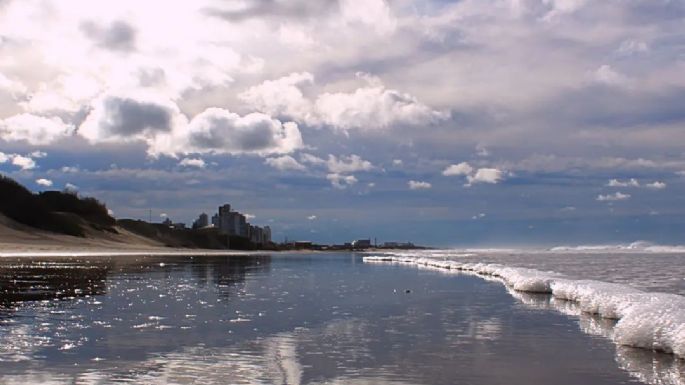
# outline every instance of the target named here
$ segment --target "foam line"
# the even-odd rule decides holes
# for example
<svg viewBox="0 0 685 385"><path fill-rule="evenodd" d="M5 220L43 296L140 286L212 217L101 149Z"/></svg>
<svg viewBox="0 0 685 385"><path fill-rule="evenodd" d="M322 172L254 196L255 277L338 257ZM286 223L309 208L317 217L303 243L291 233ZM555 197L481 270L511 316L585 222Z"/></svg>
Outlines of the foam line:
<svg viewBox="0 0 685 385"><path fill-rule="evenodd" d="M685 297L674 294L645 292L626 285L590 280L575 280L554 272L546 272L533 269L509 267L502 264L470 263L421 257L382 255L363 257L365 263L399 263L434 268L446 271L467 272L486 277L496 277L512 290L523 292L551 294L555 299L576 302L583 312L600 315L600 317L618 320L612 338L617 344L671 353L681 358L685 358Z"/></svg>

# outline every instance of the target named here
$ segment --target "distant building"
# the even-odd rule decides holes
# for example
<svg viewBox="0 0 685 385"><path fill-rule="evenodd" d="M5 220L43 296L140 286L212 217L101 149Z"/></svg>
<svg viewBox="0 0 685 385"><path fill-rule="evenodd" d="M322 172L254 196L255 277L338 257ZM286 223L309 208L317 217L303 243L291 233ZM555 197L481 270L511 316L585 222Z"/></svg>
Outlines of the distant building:
<svg viewBox="0 0 685 385"><path fill-rule="evenodd" d="M164 221L162 223L163 225L171 227L172 225L173 227L173 223L171 219L167 217L166 217Z"/></svg>
<svg viewBox="0 0 685 385"><path fill-rule="evenodd" d="M248 227L249 225L244 214L231 210L231 204L226 204L219 207L218 214L212 218L212 222L215 227L219 229L220 232L224 234L249 238L250 236Z"/></svg>
<svg viewBox="0 0 685 385"><path fill-rule="evenodd" d="M209 226L209 218L207 214L203 213L199 215L199 216L194 222L192 226L193 229L197 229L204 228L208 226Z"/></svg>
<svg viewBox="0 0 685 385"><path fill-rule="evenodd" d="M416 246L411 242L385 242L382 247L385 248L402 248L404 249L409 248L413 248Z"/></svg>
<svg viewBox="0 0 685 385"><path fill-rule="evenodd" d="M268 244L272 242L272 236L271 229L269 226L265 226L263 230L263 235L264 239L263 244Z"/></svg>
<svg viewBox="0 0 685 385"><path fill-rule="evenodd" d="M351 244L352 248L357 249L364 249L369 248L373 245L372 244L370 239L362 239L358 240L354 240Z"/></svg>

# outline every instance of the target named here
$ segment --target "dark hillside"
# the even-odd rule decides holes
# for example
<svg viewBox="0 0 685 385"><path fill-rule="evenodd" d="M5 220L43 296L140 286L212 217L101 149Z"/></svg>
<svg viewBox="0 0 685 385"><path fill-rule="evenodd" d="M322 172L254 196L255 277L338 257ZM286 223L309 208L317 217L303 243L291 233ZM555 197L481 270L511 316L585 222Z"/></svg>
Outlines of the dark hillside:
<svg viewBox="0 0 685 385"><path fill-rule="evenodd" d="M77 194L70 192L51 191L34 194L19 183L10 178L0 175L0 213L18 222L31 227L56 233L84 237L87 226L97 230L114 231L115 220L108 213L106 206L93 198L81 198Z"/></svg>

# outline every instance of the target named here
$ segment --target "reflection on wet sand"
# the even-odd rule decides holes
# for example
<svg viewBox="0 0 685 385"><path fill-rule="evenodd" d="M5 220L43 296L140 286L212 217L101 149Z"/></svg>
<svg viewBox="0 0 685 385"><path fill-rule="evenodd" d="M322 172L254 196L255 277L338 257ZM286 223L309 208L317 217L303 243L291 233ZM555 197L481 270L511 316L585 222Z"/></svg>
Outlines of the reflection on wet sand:
<svg viewBox="0 0 685 385"><path fill-rule="evenodd" d="M617 345L616 352L616 362L633 377L644 383L656 385L685 385L685 361L671 355L632 347ZM577 317L580 329L586 334L611 339L616 321L603 318L583 312L577 303L557 299L547 294L533 294L515 291L508 288L508 292L515 298L528 307L538 309L559 311L564 314Z"/></svg>
<svg viewBox="0 0 685 385"><path fill-rule="evenodd" d="M11 307L15 302L28 301L47 300L56 298L79 297L103 294L106 289L106 277L111 267L108 263L84 265L70 262L27 261L19 263L7 263L0 265L0 306Z"/></svg>
<svg viewBox="0 0 685 385"><path fill-rule="evenodd" d="M631 383L628 375L613 364L613 345L597 343L595 352L587 352L588 337L573 327L573 321L551 311L542 316L524 308L498 286L467 276L443 278L429 272L403 269L393 270L355 263L347 253L329 259L265 257L183 257L119 260L73 261L44 265L46 275L62 274L61 269L80 269L83 277L86 269L101 269L106 289L66 299L56 294L66 289L49 290L54 300L12 302L13 314L0 322L0 384L247 384L312 385L325 384L379 385L476 383L481 384L510 384L551 383L573 385L592 377L594 384ZM576 307L549 304L549 298L513 295L530 306L576 314ZM61 285L73 293L87 280L69 272ZM552 318L566 327L563 333L547 324L533 325L539 316ZM607 327L582 321L586 333L599 334ZM564 349L564 358L547 364L545 360ZM557 374L569 368L584 368L560 378ZM12 267L5 263L6 275L12 275ZM37 286L56 287L42 283Z"/></svg>

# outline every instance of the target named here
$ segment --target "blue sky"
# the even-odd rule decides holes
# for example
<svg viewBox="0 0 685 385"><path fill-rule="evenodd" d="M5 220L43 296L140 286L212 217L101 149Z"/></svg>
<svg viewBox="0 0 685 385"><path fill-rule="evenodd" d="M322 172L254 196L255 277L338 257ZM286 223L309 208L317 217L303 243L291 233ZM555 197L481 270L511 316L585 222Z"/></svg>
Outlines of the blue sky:
<svg viewBox="0 0 685 385"><path fill-rule="evenodd" d="M226 202L252 217L251 222L274 228L274 237L332 242L364 237L439 245L542 245L647 241L682 244L685 204L685 2L663 0L466 0L460 1L306 0L217 0L153 2L126 0L105 3L88 1L0 0L0 171L36 190L70 188L104 200L117 217L147 218L149 209L186 223Z"/></svg>

